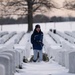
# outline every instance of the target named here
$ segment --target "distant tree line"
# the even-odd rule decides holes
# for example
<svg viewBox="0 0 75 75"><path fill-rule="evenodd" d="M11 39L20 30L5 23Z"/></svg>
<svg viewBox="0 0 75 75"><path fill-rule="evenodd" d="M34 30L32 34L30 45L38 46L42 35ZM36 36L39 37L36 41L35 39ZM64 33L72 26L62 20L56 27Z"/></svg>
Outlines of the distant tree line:
<svg viewBox="0 0 75 75"><path fill-rule="evenodd" d="M71 21L75 21L75 17L64 17L58 16L60 17L55 16L51 17L51 18L44 15L37 15L33 17L33 22L36 23L40 23L53 22L60 22ZM18 20L11 18L7 17L9 18L0 18L0 25L7 24L23 24L28 23L27 17L21 18L23 17L16 19Z"/></svg>

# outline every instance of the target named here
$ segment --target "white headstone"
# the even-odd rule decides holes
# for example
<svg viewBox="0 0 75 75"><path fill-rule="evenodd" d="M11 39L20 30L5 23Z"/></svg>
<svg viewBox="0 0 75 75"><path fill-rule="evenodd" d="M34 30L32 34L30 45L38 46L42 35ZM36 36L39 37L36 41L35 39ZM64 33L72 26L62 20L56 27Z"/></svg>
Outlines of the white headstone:
<svg viewBox="0 0 75 75"><path fill-rule="evenodd" d="M3 52L3 53L0 54L1 55L5 55L9 57L10 59L10 74L13 75L14 73L13 65L14 67L13 59L13 55L12 54Z"/></svg>
<svg viewBox="0 0 75 75"><path fill-rule="evenodd" d="M17 49L15 50L16 52L16 66L18 69L20 65L21 67L23 62L22 52L21 54L22 51Z"/></svg>
<svg viewBox="0 0 75 75"><path fill-rule="evenodd" d="M73 49L71 50L69 50L65 52L65 66L68 70L69 68L69 53L74 52L75 52Z"/></svg>
<svg viewBox="0 0 75 75"><path fill-rule="evenodd" d="M0 75L5 75L5 69L4 65L0 64Z"/></svg>
<svg viewBox="0 0 75 75"><path fill-rule="evenodd" d="M61 51L59 53L59 64L63 66L65 66L65 50Z"/></svg>
<svg viewBox="0 0 75 75"><path fill-rule="evenodd" d="M75 52L71 52L70 54L69 52L69 72L71 73L75 73Z"/></svg>
<svg viewBox="0 0 75 75"><path fill-rule="evenodd" d="M5 75L11 75L10 72L10 58L8 56L4 55L0 55L0 64L4 65L5 67Z"/></svg>
<svg viewBox="0 0 75 75"><path fill-rule="evenodd" d="M14 63L13 67L13 70L15 73L16 69L16 51L12 50L8 50L3 52L10 53L13 55L13 65Z"/></svg>

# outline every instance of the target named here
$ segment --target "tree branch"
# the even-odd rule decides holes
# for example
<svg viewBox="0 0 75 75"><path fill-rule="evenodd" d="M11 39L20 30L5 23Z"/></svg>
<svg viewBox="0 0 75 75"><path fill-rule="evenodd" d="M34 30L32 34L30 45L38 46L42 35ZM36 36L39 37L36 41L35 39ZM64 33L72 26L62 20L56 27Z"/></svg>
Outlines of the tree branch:
<svg viewBox="0 0 75 75"><path fill-rule="evenodd" d="M62 4L64 4L63 7L64 8L71 10L75 10L75 1L66 2L68 1L66 1Z"/></svg>
<svg viewBox="0 0 75 75"><path fill-rule="evenodd" d="M12 1L14 2L9 2L8 1L7 6L27 6L26 2L20 1L14 1L16 2Z"/></svg>

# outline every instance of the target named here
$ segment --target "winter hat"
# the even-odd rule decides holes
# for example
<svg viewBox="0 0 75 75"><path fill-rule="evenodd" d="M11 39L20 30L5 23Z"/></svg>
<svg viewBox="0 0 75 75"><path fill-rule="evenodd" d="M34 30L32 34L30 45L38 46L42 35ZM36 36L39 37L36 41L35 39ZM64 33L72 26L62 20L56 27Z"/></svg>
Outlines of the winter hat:
<svg viewBox="0 0 75 75"><path fill-rule="evenodd" d="M35 28L40 28L40 25L36 25Z"/></svg>

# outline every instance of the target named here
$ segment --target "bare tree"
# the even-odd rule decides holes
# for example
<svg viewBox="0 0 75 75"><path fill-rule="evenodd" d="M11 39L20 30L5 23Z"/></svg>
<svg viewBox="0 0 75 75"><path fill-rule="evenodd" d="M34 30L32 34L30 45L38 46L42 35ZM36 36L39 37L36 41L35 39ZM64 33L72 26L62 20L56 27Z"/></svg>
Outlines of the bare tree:
<svg viewBox="0 0 75 75"><path fill-rule="evenodd" d="M75 0L71 0L69 1L65 0L63 4L63 7L70 10L75 10Z"/></svg>
<svg viewBox="0 0 75 75"><path fill-rule="evenodd" d="M24 15L28 17L28 32L32 31L33 29L33 14L36 12L40 11L41 12L45 11L44 7L47 9L56 8L57 5L53 5L57 3L55 3L51 0L13 0L9 2L8 2L5 4L4 5L6 9L9 9L5 11L7 14L12 12L13 14L20 13L18 12L22 13L21 16L25 16Z"/></svg>

